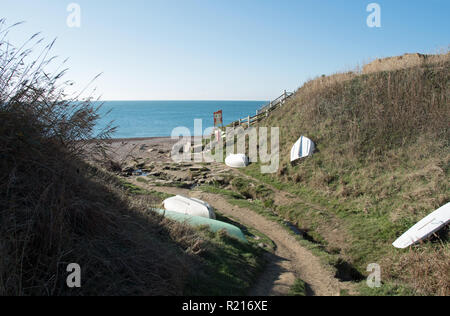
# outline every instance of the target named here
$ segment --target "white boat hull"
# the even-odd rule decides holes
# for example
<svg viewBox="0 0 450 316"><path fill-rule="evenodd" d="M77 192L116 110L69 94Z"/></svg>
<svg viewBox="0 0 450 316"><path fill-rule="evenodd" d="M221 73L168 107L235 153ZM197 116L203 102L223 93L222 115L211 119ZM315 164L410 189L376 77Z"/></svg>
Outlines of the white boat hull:
<svg viewBox="0 0 450 316"><path fill-rule="evenodd" d="M246 155L242 154L232 154L234 155L229 155L225 160L225 164L230 167L235 168L243 168L247 167L249 163L249 159Z"/></svg>
<svg viewBox="0 0 450 316"><path fill-rule="evenodd" d="M450 222L450 203L447 204L438 209L427 216L413 226L393 243L393 246L397 248L402 249L406 248L428 237L434 233L441 229L445 226Z"/></svg>
<svg viewBox="0 0 450 316"><path fill-rule="evenodd" d="M166 199L163 203L164 207L166 210L175 212L187 215L205 217L205 218L214 219L216 218L213 208L207 203L198 199L185 197L179 195Z"/></svg>
<svg viewBox="0 0 450 316"><path fill-rule="evenodd" d="M308 138L304 136L301 136L299 140L295 143L291 150L291 162L295 161L302 158L312 155L315 149L315 145L313 141L312 141Z"/></svg>

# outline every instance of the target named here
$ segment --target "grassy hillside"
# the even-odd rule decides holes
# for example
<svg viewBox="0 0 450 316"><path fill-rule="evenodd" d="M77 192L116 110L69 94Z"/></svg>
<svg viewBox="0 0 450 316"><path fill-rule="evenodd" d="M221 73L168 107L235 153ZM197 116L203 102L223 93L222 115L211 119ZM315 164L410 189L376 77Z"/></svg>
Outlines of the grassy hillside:
<svg viewBox="0 0 450 316"><path fill-rule="evenodd" d="M392 285L411 288L418 294L450 294L449 280L450 256L447 231L442 232L440 238L404 251L394 249L390 244L416 221L450 200L449 177L450 108L449 104L450 78L450 54L423 58L411 67L406 64L398 68L392 58L386 65L379 61L365 73L344 73L312 80L299 89L287 103L262 122L260 126L280 126L281 158L281 167L276 175L260 175L258 165L252 165L245 172L277 187L284 189L301 198L302 203L281 207L274 206L277 212L301 228L315 235L337 262L344 262L363 274L368 264L374 262L381 264L383 281ZM317 153L294 166L290 166L289 155L291 147L302 134L316 141Z"/></svg>

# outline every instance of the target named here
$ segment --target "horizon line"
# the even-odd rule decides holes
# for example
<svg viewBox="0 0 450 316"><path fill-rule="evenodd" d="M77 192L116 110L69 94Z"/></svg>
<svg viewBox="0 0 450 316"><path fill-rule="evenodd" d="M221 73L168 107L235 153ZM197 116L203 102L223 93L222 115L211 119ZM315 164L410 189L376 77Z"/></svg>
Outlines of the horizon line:
<svg viewBox="0 0 450 316"><path fill-rule="evenodd" d="M96 101L100 101L102 102L117 101L134 101L138 102L141 101L145 102L146 101L197 101L195 102L202 101L246 101L250 102L255 101L262 101L267 102L265 101L270 101L270 99L265 99L267 100L261 99L260 100L254 99L106 99L100 99Z"/></svg>

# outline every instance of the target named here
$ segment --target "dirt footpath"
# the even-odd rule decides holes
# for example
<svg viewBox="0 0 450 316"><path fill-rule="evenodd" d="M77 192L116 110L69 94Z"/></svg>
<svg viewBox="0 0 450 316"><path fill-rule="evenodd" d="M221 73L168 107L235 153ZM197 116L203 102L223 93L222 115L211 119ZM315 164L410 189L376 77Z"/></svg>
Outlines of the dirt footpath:
<svg viewBox="0 0 450 316"><path fill-rule="evenodd" d="M237 207L229 203L225 198L220 195L193 190L171 187L149 186L133 180L134 184L147 187L156 191L173 194L178 194L201 199L207 202L221 213L231 217L244 225L253 227L270 238L276 245L276 250L274 254L267 254L267 258L269 262L266 269L249 295L256 296L269 296L286 295L298 277L308 284L308 291L310 295L329 296L339 295L341 289L348 287L344 284L336 279L331 271L326 270L320 263L318 258L313 255L309 250L305 248L290 234L277 223L271 221L249 209Z"/></svg>
<svg viewBox="0 0 450 316"><path fill-rule="evenodd" d="M227 175L243 176L236 171L218 163L196 165L195 163L189 164L176 164L170 158L171 147L178 141L165 138L151 138L149 139L138 139L116 140L112 141L112 153L125 171L126 180L142 187L165 193L178 194L198 198L207 202L211 205L220 213L228 216L246 226L252 227L264 234L274 242L276 246L275 253L267 253L268 266L249 294L253 296L267 296L286 295L298 277L307 283L307 291L309 295L339 295L341 289L350 289L351 285L335 278L333 272L325 268L317 257L299 243L297 239L279 224L268 219L247 208L243 208L230 204L225 197L219 194L207 193L194 188L199 185L206 184L212 181L219 182ZM297 201L297 197L292 197L284 191L275 190L275 200L278 205L286 205ZM146 181L140 182L126 170L140 169L148 174ZM189 188L176 187L172 185L182 182Z"/></svg>

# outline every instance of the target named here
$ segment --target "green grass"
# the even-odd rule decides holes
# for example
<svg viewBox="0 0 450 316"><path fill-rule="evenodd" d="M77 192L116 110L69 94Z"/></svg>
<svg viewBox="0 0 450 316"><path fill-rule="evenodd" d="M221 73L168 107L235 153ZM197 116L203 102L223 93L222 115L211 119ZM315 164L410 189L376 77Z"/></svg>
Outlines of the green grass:
<svg viewBox="0 0 450 316"><path fill-rule="evenodd" d="M257 246L262 243L268 246L264 249L272 253L275 251L276 247L275 243L266 235L262 233L256 229L252 227L248 227L241 224L229 216L225 216L221 213L216 210L215 212L217 220L225 222L236 226L240 228L243 232L249 242Z"/></svg>
<svg viewBox="0 0 450 316"><path fill-rule="evenodd" d="M200 254L204 262L203 269L188 281L185 294L189 296L224 296L247 295L252 286L264 268L266 263L263 255L265 251L252 243L244 243L221 232L213 233L204 229L200 232L208 241L209 245L206 251Z"/></svg>
<svg viewBox="0 0 450 316"><path fill-rule="evenodd" d="M202 236L206 245L204 250L199 254L202 262L201 267L202 271L198 271L190 277L187 281L185 289L185 295L198 296L217 296L246 295L264 268L266 264L264 257L265 251L274 251L275 246L273 242L265 235L253 228L244 226L216 211L217 220L229 223L239 227L243 232L249 243L244 243L232 237L221 231L214 233L210 232L207 227L201 227L194 229ZM158 203L173 195L147 190L121 179L121 184L131 196L136 195L144 195L151 196ZM258 246L259 243L265 243L268 247L263 249Z"/></svg>
<svg viewBox="0 0 450 316"><path fill-rule="evenodd" d="M216 211L216 219L220 221L226 222L241 228L249 243L244 243L228 235L224 232L211 233L207 228L198 228L202 235L207 239L210 244L206 252L199 254L205 261L206 270L189 280L186 290L186 295L203 296L224 296L247 295L253 285L259 276L263 271L267 262L263 256L266 251L274 252L275 246L272 240L257 230L251 227L247 227ZM268 246L263 249L259 246L260 242Z"/></svg>
<svg viewBox="0 0 450 316"><path fill-rule="evenodd" d="M365 296L414 296L418 294L411 288L405 286L392 283L382 283L379 288L370 288L365 282L361 282L359 286L359 291L360 295Z"/></svg>
<svg viewBox="0 0 450 316"><path fill-rule="evenodd" d="M168 198L173 196L173 195L152 190L148 190L128 182L124 180L120 179L120 183L122 187L126 190L126 192L132 195L143 195L150 196L154 198L159 201L161 201ZM140 178L138 178L138 182L142 182L144 181L139 181Z"/></svg>
<svg viewBox="0 0 450 316"><path fill-rule="evenodd" d="M298 240L300 244L304 246L310 250L321 259L322 262L328 266L334 265L339 259L335 256L325 251L324 246L318 242L312 242L303 238L294 232L287 226L283 218L281 217L272 210L266 207L264 202L260 200L249 201L245 199L234 197L235 192L230 190L216 188L212 189L208 186L201 186L197 189L207 192L219 194L227 198L229 203L242 208L247 208L267 218L280 224L280 228L284 229Z"/></svg>
<svg viewBox="0 0 450 316"><path fill-rule="evenodd" d="M252 199L267 200L272 198L274 193L273 191L263 184L257 184L253 182L248 179L238 177L231 180L232 187L243 196L248 199Z"/></svg>
<svg viewBox="0 0 450 316"><path fill-rule="evenodd" d="M211 185L203 185L199 187L197 187L201 190L208 193L219 194L224 196L227 197L235 199L242 199L246 198L239 193L229 190L223 189L219 187Z"/></svg>
<svg viewBox="0 0 450 316"><path fill-rule="evenodd" d="M153 183L154 186L159 187L173 187L177 188L188 189L192 187L192 184L187 184L183 182L176 182L172 183L163 183L165 184L157 183Z"/></svg>
<svg viewBox="0 0 450 316"><path fill-rule="evenodd" d="M292 222L296 222L308 227L310 236L326 250L326 257L329 264L334 264L339 257L332 254L332 249L326 249L328 242L321 235L318 231L321 227L327 228L331 217L335 216L343 226L339 228L345 232L350 232L353 238L349 249L345 251L342 255L354 265L361 274L365 274L367 264L375 261L386 254L386 243L395 238L398 234L406 229L410 223L395 224L388 220L387 215L371 214L367 215L360 212L355 212L351 203L344 202L325 196L321 193L301 184L281 183L275 178L271 178L267 182L267 176L256 173L249 169L244 171L261 181L265 181L269 184L293 194L301 199L301 202L290 205L278 207L277 211L282 216Z"/></svg>
<svg viewBox="0 0 450 316"><path fill-rule="evenodd" d="M290 289L288 295L291 296L307 296L306 285L306 284L303 280L299 279L296 279L293 285Z"/></svg>
<svg viewBox="0 0 450 316"><path fill-rule="evenodd" d="M297 238L300 244L304 246L321 259L321 263L336 271L335 267L342 259L342 255L327 247L327 242L316 230L319 226L327 224L330 208L333 212L353 233L364 237L354 241L348 251L352 255L350 264L362 275L366 275L367 261L374 262L382 255L386 255L383 244L404 227L394 227L392 223L384 217L376 215L368 216L359 213L351 214L347 208L338 201L328 200L309 189L304 187L294 188L288 184L279 182L275 179L266 182L280 189L284 189L294 195L302 198L300 202L276 208L276 213L261 200L254 200L250 201L233 191L211 186L202 186L197 188L207 192L224 195L230 203L239 207L250 209L271 220L279 223L281 227ZM369 289L364 281L360 282L355 280L355 284L359 284L357 288L361 295L409 295L413 293L411 289L401 285L393 286L384 284L380 289ZM284 219L292 222L307 223L310 230L308 240L296 234L286 225ZM316 208L312 208L303 201L307 198L312 203L317 204ZM257 174L257 179L264 180L265 175ZM246 174L253 176L251 169L245 169Z"/></svg>
<svg viewBox="0 0 450 316"><path fill-rule="evenodd" d="M146 179L142 177L140 177L136 178L136 180L137 182L146 183L146 184L149 183L149 180Z"/></svg>
<svg viewBox="0 0 450 316"><path fill-rule="evenodd" d="M428 273L415 277L411 271L416 271L424 265L432 267L436 261L432 251L419 251L417 246L412 251L422 259L412 262L407 253L392 247L391 243L416 222L432 211L450 201L450 188L448 180L450 176L448 114L448 57L448 53L439 64L425 64L419 67L363 75L353 74L318 79L305 84L287 103L262 122L261 126L280 126L280 169L277 174L260 174L260 164L255 163L241 171L259 181L298 197L302 202L276 208L277 213L293 222L310 229L310 235L324 247L326 251L352 265L364 276L368 263L378 262L384 270L394 270L397 272L386 276L386 293L405 293L404 288L413 289L417 294L449 293L450 287L440 286L439 278ZM317 150L314 155L291 167L288 157L291 147L301 135L306 135L316 142ZM334 234L328 233L336 228L339 235L347 236L342 242L343 246L337 254L332 248ZM444 256L449 256L445 240L443 244L424 242L425 249L443 249ZM400 263L406 261L416 265L406 276L402 275ZM390 286L396 278L402 280L396 287ZM441 275L446 275L443 265ZM390 269L391 265L398 268Z"/></svg>
<svg viewBox="0 0 450 316"><path fill-rule="evenodd" d="M243 170L244 173L269 184L281 190L286 191L300 198L302 202L292 205L278 207L277 211L283 216L293 222L305 223L312 230L311 235L324 246L328 243L315 231L321 227L326 228L331 215L336 216L343 225L340 229L351 234L352 239L348 249L342 255L357 268L361 274L365 274L365 270L368 263L379 261L383 257L389 256L395 251L390 245L394 240L415 223L418 218L401 218L395 222L391 220L389 212L384 211L395 205L396 200L392 197L378 203L382 204L367 214L362 211L363 206L351 199L338 199L313 189L309 185L301 183L283 182L276 177L258 173L260 167L256 164ZM308 203L314 204L315 208L310 207Z"/></svg>

